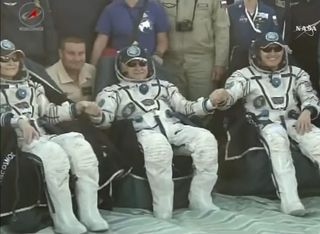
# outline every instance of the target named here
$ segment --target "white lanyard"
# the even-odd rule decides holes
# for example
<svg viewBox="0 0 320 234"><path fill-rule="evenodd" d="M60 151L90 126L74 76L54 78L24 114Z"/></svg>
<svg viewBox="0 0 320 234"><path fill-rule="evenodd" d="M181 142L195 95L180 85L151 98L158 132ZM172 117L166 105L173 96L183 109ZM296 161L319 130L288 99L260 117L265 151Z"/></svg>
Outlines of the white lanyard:
<svg viewBox="0 0 320 234"><path fill-rule="evenodd" d="M253 16L252 18L246 7L245 8L245 12L248 19L251 25L255 32L260 33L262 33L262 31L255 27L254 22L255 19L258 13L258 3L257 5Z"/></svg>

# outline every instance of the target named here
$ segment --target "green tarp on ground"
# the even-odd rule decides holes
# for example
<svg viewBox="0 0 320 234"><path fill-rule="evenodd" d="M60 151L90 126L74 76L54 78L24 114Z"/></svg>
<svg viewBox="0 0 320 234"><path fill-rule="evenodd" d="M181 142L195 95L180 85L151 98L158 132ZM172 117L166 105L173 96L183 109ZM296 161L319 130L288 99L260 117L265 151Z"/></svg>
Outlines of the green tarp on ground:
<svg viewBox="0 0 320 234"><path fill-rule="evenodd" d="M108 221L111 229L108 233L113 234L320 234L320 197L312 197L301 199L308 210L308 215L304 217L293 217L279 212L279 200L271 200L255 197L231 196L216 194L213 201L222 208L221 211L213 212L201 212L185 209L181 209L174 211L173 219L167 221L154 218L149 210L122 208L116 208L112 211L101 210L101 212ZM43 234L53 234L52 227L37 232ZM5 227L1 229L1 234L8 234Z"/></svg>

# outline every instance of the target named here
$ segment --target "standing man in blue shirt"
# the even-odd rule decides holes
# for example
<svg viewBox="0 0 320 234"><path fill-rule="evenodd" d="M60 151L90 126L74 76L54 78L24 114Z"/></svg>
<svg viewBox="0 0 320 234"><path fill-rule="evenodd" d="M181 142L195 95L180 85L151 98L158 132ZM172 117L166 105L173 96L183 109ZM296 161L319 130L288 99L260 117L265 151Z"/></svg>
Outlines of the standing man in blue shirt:
<svg viewBox="0 0 320 234"><path fill-rule="evenodd" d="M153 55L160 61L168 46L168 42L167 33L169 29L169 24L165 12L160 4L154 0L116 0L105 8L100 17L97 24L96 29L98 33L97 37L95 41L92 53L91 64L96 65L102 53L106 46L119 50L131 44L132 42L134 30L134 25L137 19L140 15L140 11L143 10L144 5L144 1L147 1L141 20L138 25L138 31L136 36L140 46L147 50L150 55Z"/></svg>

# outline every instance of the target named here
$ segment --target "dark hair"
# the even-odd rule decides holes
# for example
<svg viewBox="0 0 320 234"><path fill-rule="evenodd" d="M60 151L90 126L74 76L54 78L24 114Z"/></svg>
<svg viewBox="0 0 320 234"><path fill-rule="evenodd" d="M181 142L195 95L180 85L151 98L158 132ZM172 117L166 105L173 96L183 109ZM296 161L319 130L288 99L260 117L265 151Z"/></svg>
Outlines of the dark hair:
<svg viewBox="0 0 320 234"><path fill-rule="evenodd" d="M27 73L26 68L24 64L24 60L22 59L20 59L19 62L19 69L17 73L13 78L12 80L20 80L26 77L27 75Z"/></svg>
<svg viewBox="0 0 320 234"><path fill-rule="evenodd" d="M70 36L63 38L60 42L60 46L59 48L63 50L65 46L65 44L69 42L74 43L81 43L85 44L85 40L83 38L75 36Z"/></svg>

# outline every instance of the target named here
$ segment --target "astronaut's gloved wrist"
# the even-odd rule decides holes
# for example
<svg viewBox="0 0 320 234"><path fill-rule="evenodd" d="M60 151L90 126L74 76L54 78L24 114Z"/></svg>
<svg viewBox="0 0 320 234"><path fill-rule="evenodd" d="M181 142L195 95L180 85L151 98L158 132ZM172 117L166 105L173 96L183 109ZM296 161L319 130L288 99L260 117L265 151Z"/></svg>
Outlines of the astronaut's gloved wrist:
<svg viewBox="0 0 320 234"><path fill-rule="evenodd" d="M318 114L317 109L314 107L310 105L306 106L305 106L302 111L307 110L311 113L310 114L311 119L313 119L317 118Z"/></svg>
<svg viewBox="0 0 320 234"><path fill-rule="evenodd" d="M74 118L76 118L80 116L82 114L80 113L79 115L77 108L76 107L76 103L71 103L70 106L71 111L73 119Z"/></svg>
<svg viewBox="0 0 320 234"><path fill-rule="evenodd" d="M203 104L205 111L206 109L206 112L210 113L214 111L216 109L211 102L209 98L204 100L204 106Z"/></svg>

